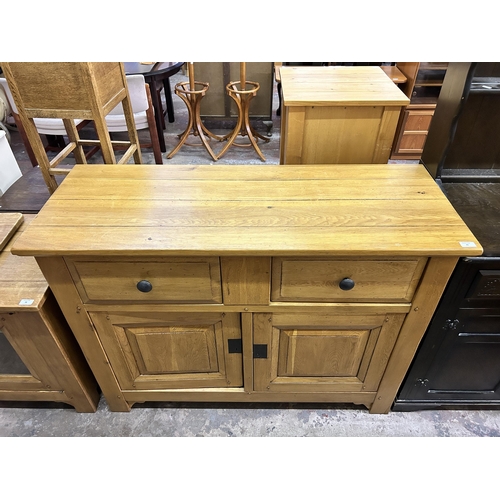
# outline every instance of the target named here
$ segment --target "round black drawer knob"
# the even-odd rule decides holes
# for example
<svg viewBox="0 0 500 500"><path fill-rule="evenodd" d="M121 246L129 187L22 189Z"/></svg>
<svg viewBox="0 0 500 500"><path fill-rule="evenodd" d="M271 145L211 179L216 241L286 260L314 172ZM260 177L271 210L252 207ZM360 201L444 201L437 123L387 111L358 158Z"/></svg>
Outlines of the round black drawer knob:
<svg viewBox="0 0 500 500"><path fill-rule="evenodd" d="M151 283L149 281L145 280L142 280L137 283L137 289L142 292L146 293L151 291L153 287Z"/></svg>
<svg viewBox="0 0 500 500"><path fill-rule="evenodd" d="M355 284L354 280L353 280L349 278L345 278L341 280L339 284L340 289L346 291L350 290L354 288Z"/></svg>

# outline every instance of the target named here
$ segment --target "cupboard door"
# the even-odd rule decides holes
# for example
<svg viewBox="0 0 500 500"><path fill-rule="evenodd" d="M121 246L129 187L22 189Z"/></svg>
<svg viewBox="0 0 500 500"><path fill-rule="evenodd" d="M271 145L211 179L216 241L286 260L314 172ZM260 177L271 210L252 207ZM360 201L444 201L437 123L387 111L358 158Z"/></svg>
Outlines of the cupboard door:
<svg viewBox="0 0 500 500"><path fill-rule="evenodd" d="M406 110L404 113L402 132L397 147L397 153L404 154L421 154L423 151L431 121L434 113L433 109L429 110Z"/></svg>
<svg viewBox="0 0 500 500"><path fill-rule="evenodd" d="M267 345L267 358L254 358L254 390L259 391L275 392L376 391L405 316L404 314L338 315L325 313L315 315L295 313L285 314L272 314L260 313L254 315L253 323L254 345Z"/></svg>
<svg viewBox="0 0 500 500"><path fill-rule="evenodd" d="M89 313L108 357L112 368L122 389L127 390L181 389L198 388L242 387L242 353L232 347L234 339L238 345L241 338L240 314L234 313L227 314L221 313L100 313Z"/></svg>

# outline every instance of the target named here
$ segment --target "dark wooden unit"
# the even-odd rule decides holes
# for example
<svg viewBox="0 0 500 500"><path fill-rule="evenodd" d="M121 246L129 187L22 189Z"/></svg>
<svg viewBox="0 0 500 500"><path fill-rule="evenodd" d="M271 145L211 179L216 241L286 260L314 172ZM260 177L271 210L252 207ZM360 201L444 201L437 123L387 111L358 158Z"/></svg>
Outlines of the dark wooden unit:
<svg viewBox="0 0 500 500"><path fill-rule="evenodd" d="M481 243L484 249L482 257L464 258L460 260L450 280L396 399L393 410L405 411L417 409L471 407L500 408L500 181L500 143L498 137L500 127L500 63L450 63L422 158L422 162L434 177L454 207Z"/></svg>

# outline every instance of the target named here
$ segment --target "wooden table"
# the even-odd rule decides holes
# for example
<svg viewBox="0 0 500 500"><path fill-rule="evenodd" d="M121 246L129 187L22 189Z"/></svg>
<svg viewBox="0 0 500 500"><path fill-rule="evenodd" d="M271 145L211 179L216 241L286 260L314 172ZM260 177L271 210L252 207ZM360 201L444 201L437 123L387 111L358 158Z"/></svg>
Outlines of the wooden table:
<svg viewBox="0 0 500 500"><path fill-rule="evenodd" d="M408 104L409 100L380 67L370 66L348 67L339 66L321 67L292 67L282 66L280 70L283 105L281 129L280 164L350 164L387 163L390 153L401 109Z"/></svg>
<svg viewBox="0 0 500 500"><path fill-rule="evenodd" d="M162 88L165 94L166 110L169 122L173 123L175 119L171 88L169 78L179 72L185 62L158 62L152 63L130 62L124 62L125 74L141 74L145 77L145 82L150 85L152 102L155 110L155 117L161 152L166 152L166 147L163 132L165 128L164 114L160 94Z"/></svg>
<svg viewBox="0 0 500 500"><path fill-rule="evenodd" d="M240 165L174 166L162 170L152 166L75 166L13 248L15 254L35 256L85 354L112 410L127 411L136 401L347 402L366 405L373 413L387 412L459 256L480 255L482 248L421 165L369 165L273 166Z"/></svg>
<svg viewBox="0 0 500 500"><path fill-rule="evenodd" d="M68 326L48 285L35 260L30 257L20 257L11 254L10 250L15 240L22 232L34 216L15 213L1 213L0 218L0 401L37 401L67 403L80 412L95 412L100 398L96 382L72 333Z"/></svg>

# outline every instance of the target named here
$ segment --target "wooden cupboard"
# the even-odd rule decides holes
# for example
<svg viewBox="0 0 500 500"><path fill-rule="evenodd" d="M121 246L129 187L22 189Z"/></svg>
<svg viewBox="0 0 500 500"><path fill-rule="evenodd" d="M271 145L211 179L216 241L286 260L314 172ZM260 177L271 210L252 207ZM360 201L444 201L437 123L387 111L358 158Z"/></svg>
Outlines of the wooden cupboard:
<svg viewBox="0 0 500 500"><path fill-rule="evenodd" d="M404 159L411 160L420 159L426 142L428 133L449 63L421 62L419 63L397 63L397 67L407 76L407 82L401 85L403 92L410 98L410 102L402 112L396 129L394 143L390 159Z"/></svg>
<svg viewBox="0 0 500 500"><path fill-rule="evenodd" d="M409 103L409 99L392 81L380 67L373 66L351 67L337 66L321 67L299 66L281 66L280 71L283 108L281 115L280 164L350 164L387 163L389 158L401 109Z"/></svg>
<svg viewBox="0 0 500 500"><path fill-rule="evenodd" d="M33 258L13 256L10 251L15 240L24 230L33 216L16 213L0 213L0 401L28 401L65 403L71 405L79 412L95 412L100 396L96 382L72 333L43 275Z"/></svg>
<svg viewBox="0 0 500 500"><path fill-rule="evenodd" d="M373 413L387 412L459 255L479 255L481 247L421 165L404 165L244 166L172 166L167 169L94 165L91 169L76 165L13 251L23 255L35 255L92 367L112 411L128 411L134 403L147 401L304 402L345 402L365 405Z"/></svg>

